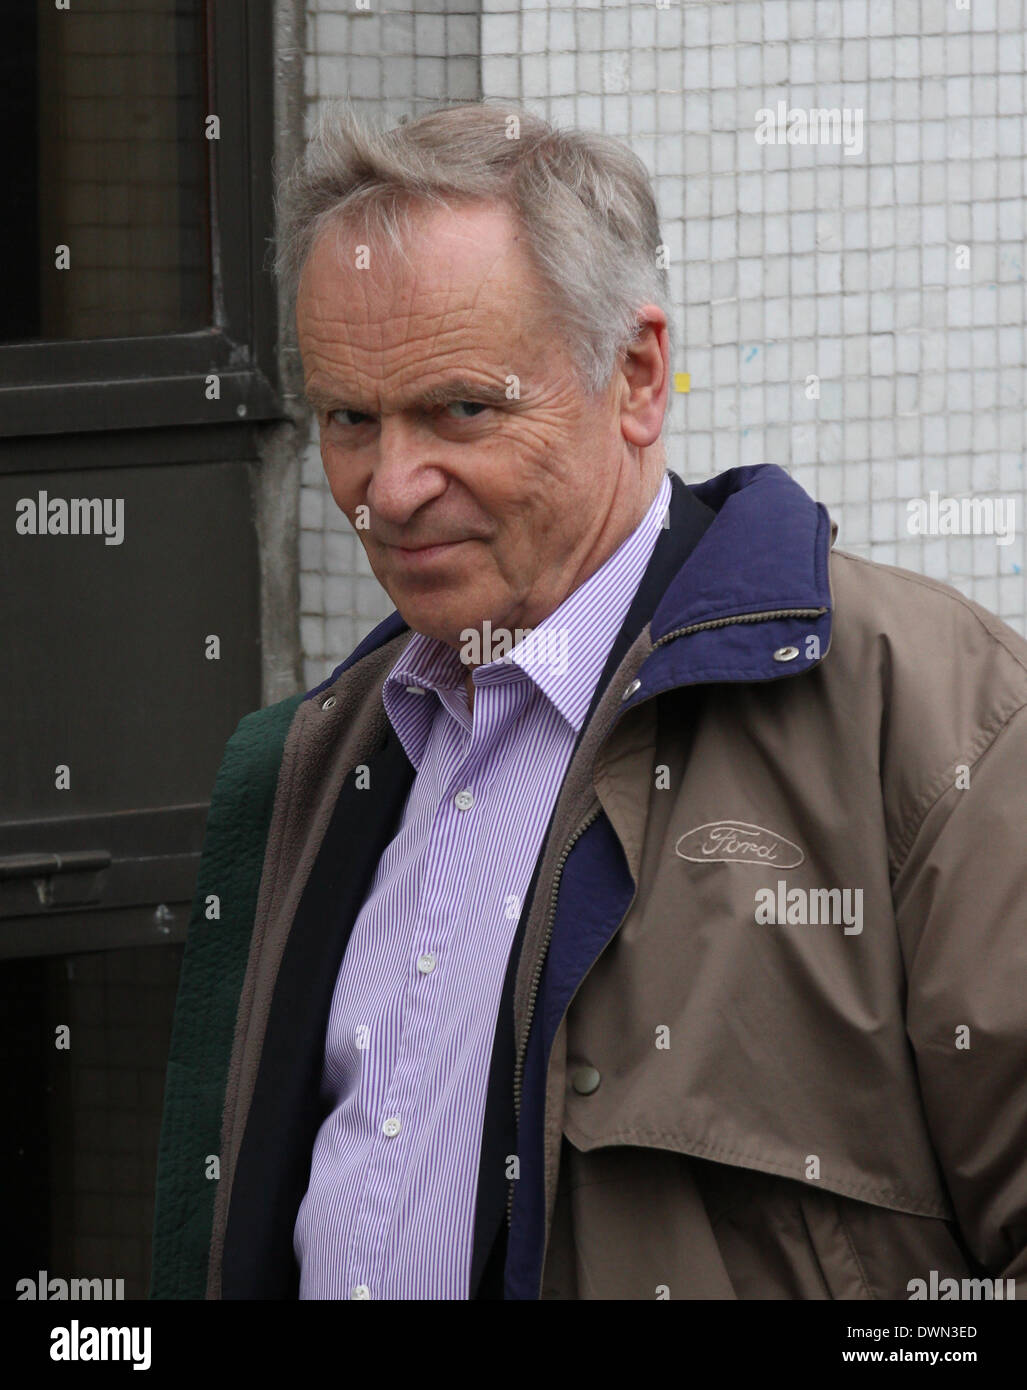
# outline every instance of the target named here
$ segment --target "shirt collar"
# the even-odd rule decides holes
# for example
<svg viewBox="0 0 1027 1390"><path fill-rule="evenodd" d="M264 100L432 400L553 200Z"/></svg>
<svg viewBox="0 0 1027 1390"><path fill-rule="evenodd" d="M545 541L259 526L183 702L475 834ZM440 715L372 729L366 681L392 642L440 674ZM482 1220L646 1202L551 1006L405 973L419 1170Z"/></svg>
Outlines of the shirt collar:
<svg viewBox="0 0 1027 1390"><path fill-rule="evenodd" d="M671 493L670 475L665 472L656 496L639 525L597 571L568 596L561 605L501 657L476 668L474 686L530 679L566 720L575 733L579 733L605 662L646 568L666 516ZM419 765L438 703L426 693L463 688L467 669L457 650L435 638L415 632L382 687L386 711L414 767ZM495 642L501 635L498 629L490 634Z"/></svg>
<svg viewBox="0 0 1027 1390"><path fill-rule="evenodd" d="M528 675L578 734L611 648L626 615L656 543L670 499L671 487L669 475L665 472L659 489L643 520L617 550L548 617L510 652L510 660Z"/></svg>

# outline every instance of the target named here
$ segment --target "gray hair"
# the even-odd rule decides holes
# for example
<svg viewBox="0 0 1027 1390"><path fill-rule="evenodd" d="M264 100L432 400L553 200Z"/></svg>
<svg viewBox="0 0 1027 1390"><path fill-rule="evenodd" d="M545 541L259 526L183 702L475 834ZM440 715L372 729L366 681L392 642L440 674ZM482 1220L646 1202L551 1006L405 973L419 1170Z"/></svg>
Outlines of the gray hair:
<svg viewBox="0 0 1027 1390"><path fill-rule="evenodd" d="M511 103L486 101L439 107L387 131L362 125L346 101L324 106L305 152L278 190L278 235L273 266L290 307L294 306L304 265L318 236L330 224L348 226L359 218L365 244L377 243L383 233L403 255L400 225L409 233L411 208L489 201L507 205L523 229L527 254L539 275L554 322L568 342L572 365L586 393L603 393L623 351L638 335L637 311L644 303L655 303L666 313L673 355L668 276L662 262L659 220L649 175L641 159L625 143L599 132L555 128L542 118Z"/></svg>

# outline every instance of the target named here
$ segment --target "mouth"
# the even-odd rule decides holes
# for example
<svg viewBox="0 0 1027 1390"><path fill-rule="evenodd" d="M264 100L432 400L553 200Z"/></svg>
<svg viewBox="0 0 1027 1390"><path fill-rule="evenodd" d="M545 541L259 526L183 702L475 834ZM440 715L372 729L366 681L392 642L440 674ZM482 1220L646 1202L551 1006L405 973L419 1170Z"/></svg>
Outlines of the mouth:
<svg viewBox="0 0 1027 1390"><path fill-rule="evenodd" d="M399 556L403 564L419 567L430 563L434 560L447 555L466 541L456 541L411 548L398 546L390 547L394 555Z"/></svg>

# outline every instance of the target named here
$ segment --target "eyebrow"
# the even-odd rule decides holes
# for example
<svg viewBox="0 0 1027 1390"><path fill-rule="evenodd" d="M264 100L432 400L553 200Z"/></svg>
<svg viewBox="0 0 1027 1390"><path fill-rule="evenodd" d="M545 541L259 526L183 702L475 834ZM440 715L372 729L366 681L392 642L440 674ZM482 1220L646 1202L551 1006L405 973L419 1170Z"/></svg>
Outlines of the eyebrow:
<svg viewBox="0 0 1027 1390"><path fill-rule="evenodd" d="M407 404L406 409L432 409L460 400L470 400L475 402L496 405L509 405L513 403L507 395L506 385L479 382L463 377L454 377L429 388L418 397ZM336 388L326 388L312 385L303 389L303 397L316 412L330 412L341 409L370 414L351 402Z"/></svg>

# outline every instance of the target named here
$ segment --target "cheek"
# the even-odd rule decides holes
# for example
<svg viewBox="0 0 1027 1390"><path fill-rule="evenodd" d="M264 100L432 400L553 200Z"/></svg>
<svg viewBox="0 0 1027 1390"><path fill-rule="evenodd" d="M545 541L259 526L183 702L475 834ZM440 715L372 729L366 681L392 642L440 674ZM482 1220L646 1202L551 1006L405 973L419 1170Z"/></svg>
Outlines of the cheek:
<svg viewBox="0 0 1027 1390"><path fill-rule="evenodd" d="M374 576L383 587L388 576L387 567L384 562L384 551L368 538L366 531L358 530L357 534Z"/></svg>
<svg viewBox="0 0 1027 1390"><path fill-rule="evenodd" d="M322 463L331 494L336 504L347 516L351 524L355 523L355 510L361 499L359 481L351 470L342 468L327 449L322 448Z"/></svg>

